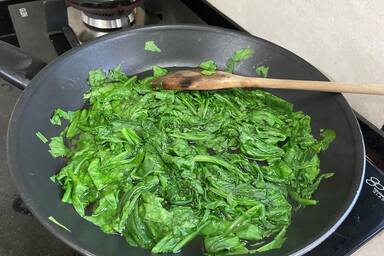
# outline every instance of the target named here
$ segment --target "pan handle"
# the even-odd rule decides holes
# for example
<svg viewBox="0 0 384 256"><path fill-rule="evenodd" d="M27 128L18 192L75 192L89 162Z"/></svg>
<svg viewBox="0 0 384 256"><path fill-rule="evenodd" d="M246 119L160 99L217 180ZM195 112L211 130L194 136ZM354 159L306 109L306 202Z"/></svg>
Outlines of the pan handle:
<svg viewBox="0 0 384 256"><path fill-rule="evenodd" d="M0 77L7 81L16 87L21 89L25 89L34 75L38 73L38 72L47 64L31 56L20 49L3 41L0 41Z"/></svg>

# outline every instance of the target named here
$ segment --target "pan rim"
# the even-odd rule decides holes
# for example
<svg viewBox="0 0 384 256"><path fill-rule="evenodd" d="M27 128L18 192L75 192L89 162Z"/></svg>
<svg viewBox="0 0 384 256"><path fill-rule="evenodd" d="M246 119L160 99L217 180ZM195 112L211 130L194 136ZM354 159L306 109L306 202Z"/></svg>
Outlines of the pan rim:
<svg viewBox="0 0 384 256"><path fill-rule="evenodd" d="M23 112L24 106L39 86L39 80L42 80L49 72L54 67L65 61L71 56L85 48L89 48L101 42L105 41L116 40L129 34L141 33L147 31L178 30L196 30L230 34L260 41L269 47L276 47L282 54L287 55L292 54L296 60L302 62L306 69L312 68L320 73L315 67L300 57L286 49L268 41L248 34L243 32L213 26L203 25L156 25L112 33L94 40L72 49L57 58L51 63L42 69L32 80L30 84L24 91L18 100L12 112L8 126L6 144L7 161L12 178L15 183L20 195L33 214L45 228L66 244L76 250L85 255L96 255L79 245L77 240L72 237L65 231L58 229L55 225L44 218L45 214L35 202L28 197L28 191L24 185L25 181L18 180L18 173L21 173L21 169L18 165L16 157L17 147L15 141L17 136L18 120ZM355 138L360 137L360 141L356 141L359 147L356 151L356 168L361 168L360 176L356 175L353 190L355 194L349 197L347 202L349 206L341 211L341 215L337 221L326 231L321 234L306 245L290 254L290 256L297 256L305 254L316 247L332 234L341 224L349 214L356 202L362 188L365 172L366 163L365 160L365 150L362 133L356 117L353 112L348 103L342 95L338 94L336 99L341 108L344 112ZM328 80L324 75L324 80Z"/></svg>

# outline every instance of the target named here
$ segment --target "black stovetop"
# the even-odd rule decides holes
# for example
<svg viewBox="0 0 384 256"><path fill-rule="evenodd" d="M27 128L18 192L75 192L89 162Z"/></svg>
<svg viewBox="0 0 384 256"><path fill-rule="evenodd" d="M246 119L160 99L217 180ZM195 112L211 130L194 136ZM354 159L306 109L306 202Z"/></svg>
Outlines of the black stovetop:
<svg viewBox="0 0 384 256"><path fill-rule="evenodd" d="M64 244L47 231L30 213L21 200L10 176L6 162L5 143L7 125L14 105L21 92L0 79L0 255L5 256L33 255L40 256L54 255L59 256L74 256L78 254ZM332 256L349 255L380 231L384 226L384 170L384 133L376 128L362 117L357 115L364 137L367 154L365 181L360 196L354 208L342 225L325 241L306 255L311 256L323 255ZM204 1L194 0L163 0L163 9L159 11L159 0L147 0L147 9L156 6L154 13L159 19L159 23L205 23L240 30L244 30ZM0 39L19 46L19 38L23 31L15 31L8 13L8 5L17 3L26 2L9 8L17 11L24 6L32 7L39 6L34 11L44 11L41 5L25 0L6 0L0 2ZM48 36L54 45L53 49L57 52L44 52L36 53L49 58L54 58L55 54L59 55L70 48L71 43L65 41L66 37L56 30ZM44 17L46 13L41 13ZM23 29L18 26L18 30ZM52 0L56 2L61 0Z"/></svg>

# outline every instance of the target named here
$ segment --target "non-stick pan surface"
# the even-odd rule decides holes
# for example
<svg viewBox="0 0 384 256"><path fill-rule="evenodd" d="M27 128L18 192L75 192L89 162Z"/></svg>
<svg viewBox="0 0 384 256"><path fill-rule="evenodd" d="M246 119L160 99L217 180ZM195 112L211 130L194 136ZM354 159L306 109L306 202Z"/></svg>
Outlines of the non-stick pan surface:
<svg viewBox="0 0 384 256"><path fill-rule="evenodd" d="M35 216L53 233L75 249L87 255L150 255L150 251L129 246L122 237L104 234L99 228L81 218L70 205L61 203L62 190L49 179L64 163L64 159L53 159L48 152L48 146L35 137L35 132L40 131L48 137L57 135L62 128L50 125L49 120L53 111L57 108L72 110L79 108L83 105L82 94L89 89L86 82L88 71L95 68L110 69L120 64L127 73L134 74L149 70L154 64L166 67L192 67L198 65L200 61L210 58L215 60L220 68L224 67L226 61L235 50L249 46L255 50L254 56L235 67L238 74L255 76L255 66L262 64L270 67L270 77L279 78L327 80L319 71L292 53L266 41L236 32L219 28L202 26L179 26L150 27L116 33L91 42L72 50L58 58L54 62L43 69L32 81L19 100L12 115L8 132L8 159L11 172L23 198ZM340 94L300 91L271 90L277 95L293 103L296 110L301 110L312 117L313 130L316 135L321 128L330 128L336 130L337 138L327 151L321 155L321 170L335 172L335 176L323 182L314 197L321 202L316 207L308 207L294 214L285 245L281 249L269 252L263 255L301 255L313 248L331 234L347 215L353 206L361 187L364 170L364 150L361 133L353 112ZM185 248L179 255L203 255L203 248L201 242L197 240ZM162 50L161 54L143 51L144 43L153 39ZM72 231L66 231L49 221L47 216L53 216Z"/></svg>

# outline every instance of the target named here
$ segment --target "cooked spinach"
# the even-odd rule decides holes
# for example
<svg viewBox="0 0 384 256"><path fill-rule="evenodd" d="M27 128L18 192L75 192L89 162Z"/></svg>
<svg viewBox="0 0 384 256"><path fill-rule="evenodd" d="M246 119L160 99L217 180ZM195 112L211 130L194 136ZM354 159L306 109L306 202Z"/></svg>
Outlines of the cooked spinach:
<svg viewBox="0 0 384 256"><path fill-rule="evenodd" d="M147 51L160 53L161 51L161 49L156 45L154 41L147 41L146 43L145 41L144 50Z"/></svg>
<svg viewBox="0 0 384 256"><path fill-rule="evenodd" d="M74 113L75 112L69 111L64 111L60 109L56 109L53 114L51 119L50 120L51 124L55 125L59 125L59 127L62 123L61 122L61 118L67 120L71 121L73 119Z"/></svg>
<svg viewBox="0 0 384 256"><path fill-rule="evenodd" d="M253 56L254 52L253 48L247 47L246 48L242 48L234 52L231 58L229 58L226 64L226 68L225 71L231 73L233 73L235 68L235 65L240 62L250 58Z"/></svg>
<svg viewBox="0 0 384 256"><path fill-rule="evenodd" d="M255 68L257 69L255 69L258 76L261 76L265 78L268 76L269 68L270 67L262 65L257 67Z"/></svg>
<svg viewBox="0 0 384 256"><path fill-rule="evenodd" d="M66 227L66 226L62 224L58 221L52 216L49 216L48 219L49 220L57 225L62 228L69 232L71 232L71 230Z"/></svg>
<svg viewBox="0 0 384 256"><path fill-rule="evenodd" d="M153 77L155 78L163 76L167 74L168 73L167 69L163 68L159 66L153 66Z"/></svg>
<svg viewBox="0 0 384 256"><path fill-rule="evenodd" d="M228 255L266 251L281 247L285 240L285 233L291 221L292 209L318 203L312 196L322 179L330 177L329 173L319 175L320 160L317 154L326 149L335 137L335 132L327 129L322 130L320 138L316 139L311 134L311 118L300 111L293 111L292 104L263 90L249 90L235 89L223 91L172 91L152 88L150 82L156 77L166 74L166 70L156 66L152 77L140 79L135 76L129 77L118 67L106 74L100 70L90 71L88 81L91 89L83 96L88 107L71 112L56 110L52 120L53 124L61 124L60 117L70 122L58 137L52 138L49 145L52 157L67 157L67 164L52 178L65 190L61 201L71 204L79 215L98 226L106 233L123 235L130 245L151 249L153 253L176 252L197 236L203 236L206 252L210 255ZM232 59L234 63L249 56L249 51ZM212 63L206 63L209 67L213 67Z"/></svg>
<svg viewBox="0 0 384 256"><path fill-rule="evenodd" d="M212 75L216 73L217 66L215 62L211 59L209 59L204 61L199 64L199 68L203 69L202 70L201 73L204 75L208 75L206 76Z"/></svg>
<svg viewBox="0 0 384 256"><path fill-rule="evenodd" d="M40 132L36 132L36 134L35 134L43 143L47 143L48 141L48 139Z"/></svg>

